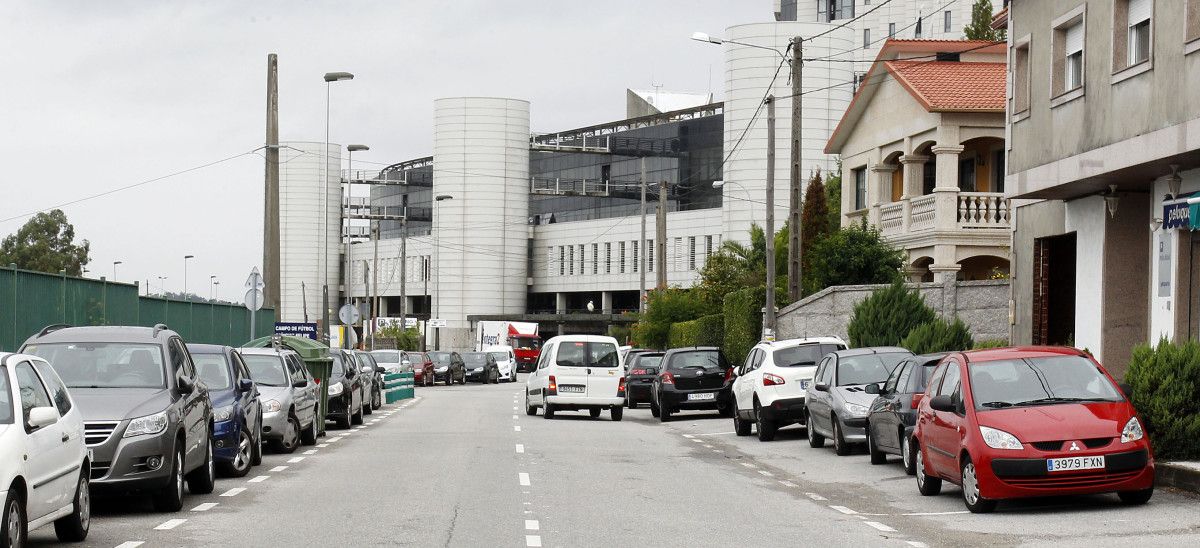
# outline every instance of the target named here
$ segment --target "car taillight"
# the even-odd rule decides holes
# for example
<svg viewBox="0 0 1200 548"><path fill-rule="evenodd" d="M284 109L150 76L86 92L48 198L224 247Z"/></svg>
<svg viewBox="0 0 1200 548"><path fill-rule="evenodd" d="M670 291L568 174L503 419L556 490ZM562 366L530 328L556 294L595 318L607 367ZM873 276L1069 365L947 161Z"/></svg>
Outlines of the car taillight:
<svg viewBox="0 0 1200 548"><path fill-rule="evenodd" d="M911 399L910 408L913 409L918 409L922 398L924 394L919 393L917 394L913 394Z"/></svg>
<svg viewBox="0 0 1200 548"><path fill-rule="evenodd" d="M548 380L548 395L552 396L557 395L557 386L555 376L551 375Z"/></svg>
<svg viewBox="0 0 1200 548"><path fill-rule="evenodd" d="M632 375L646 375L647 371L644 369L632 369L629 374Z"/></svg>
<svg viewBox="0 0 1200 548"><path fill-rule="evenodd" d="M625 377L621 377L619 381L617 397L624 397L626 390L626 381Z"/></svg>
<svg viewBox="0 0 1200 548"><path fill-rule="evenodd" d="M773 374L765 373L763 375L763 386L770 386L781 385L785 384L785 380L783 378Z"/></svg>
<svg viewBox="0 0 1200 548"><path fill-rule="evenodd" d="M733 376L733 370L732 368L728 368L725 373L725 375L724 379L727 383Z"/></svg>
<svg viewBox="0 0 1200 548"><path fill-rule="evenodd" d="M674 377L672 373L668 372L664 372L661 377L661 384L667 384L674 385Z"/></svg>

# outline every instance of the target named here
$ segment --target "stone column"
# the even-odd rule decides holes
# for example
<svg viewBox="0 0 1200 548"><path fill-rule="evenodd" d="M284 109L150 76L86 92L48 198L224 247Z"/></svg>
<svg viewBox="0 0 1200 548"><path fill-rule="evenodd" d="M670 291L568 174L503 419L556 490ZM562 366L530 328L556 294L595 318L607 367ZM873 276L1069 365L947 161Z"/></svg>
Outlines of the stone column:
<svg viewBox="0 0 1200 548"><path fill-rule="evenodd" d="M931 148L936 156L936 181L934 190L935 196L935 228L940 231L950 231L958 229L958 200L959 154L964 151L964 146L952 145L938 145Z"/></svg>
<svg viewBox="0 0 1200 548"><path fill-rule="evenodd" d="M612 299L612 291L603 291L601 297L602 297L601 308L603 314L613 314Z"/></svg>
<svg viewBox="0 0 1200 548"><path fill-rule="evenodd" d="M957 274L961 267L956 261L956 246L951 244L940 244L935 246L934 251L934 262L929 266L930 270L933 274L934 282L940 283L953 282L957 280Z"/></svg>
<svg viewBox="0 0 1200 548"><path fill-rule="evenodd" d="M555 310L556 314L565 314L567 311L567 297L565 293L559 292L556 295L556 303Z"/></svg>
<svg viewBox="0 0 1200 548"><path fill-rule="evenodd" d="M923 189L924 163L928 161L929 157L924 155L905 155L898 158L903 167L903 198L908 199L914 198L922 195Z"/></svg>

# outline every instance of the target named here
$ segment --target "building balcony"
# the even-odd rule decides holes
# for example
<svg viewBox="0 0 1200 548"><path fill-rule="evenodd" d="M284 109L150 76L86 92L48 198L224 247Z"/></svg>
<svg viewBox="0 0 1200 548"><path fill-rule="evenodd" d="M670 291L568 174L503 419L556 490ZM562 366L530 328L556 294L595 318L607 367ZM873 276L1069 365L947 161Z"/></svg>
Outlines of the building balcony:
<svg viewBox="0 0 1200 548"><path fill-rule="evenodd" d="M965 233L981 230L1001 230L1007 232L1010 227L1010 205L1003 193L981 192L937 191L935 193L888 203L878 204L870 208L848 212L846 216L850 224L859 224L865 218L869 224L878 227L884 237L890 240L929 231L944 232L961 231Z"/></svg>

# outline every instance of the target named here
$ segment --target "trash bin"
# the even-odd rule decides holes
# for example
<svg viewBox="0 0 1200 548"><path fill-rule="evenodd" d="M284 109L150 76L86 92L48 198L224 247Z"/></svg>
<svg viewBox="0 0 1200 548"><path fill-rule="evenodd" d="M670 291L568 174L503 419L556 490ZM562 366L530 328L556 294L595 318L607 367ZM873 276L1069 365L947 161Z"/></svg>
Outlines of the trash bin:
<svg viewBox="0 0 1200 548"><path fill-rule="evenodd" d="M318 435L325 435L325 418L328 405L328 381L332 371L332 360L329 355L329 348L324 344L308 338L285 335L273 335L252 340L242 346L249 348L271 348L277 343L282 347L296 352L305 363L310 373L316 380L319 386L319 404L317 412Z"/></svg>

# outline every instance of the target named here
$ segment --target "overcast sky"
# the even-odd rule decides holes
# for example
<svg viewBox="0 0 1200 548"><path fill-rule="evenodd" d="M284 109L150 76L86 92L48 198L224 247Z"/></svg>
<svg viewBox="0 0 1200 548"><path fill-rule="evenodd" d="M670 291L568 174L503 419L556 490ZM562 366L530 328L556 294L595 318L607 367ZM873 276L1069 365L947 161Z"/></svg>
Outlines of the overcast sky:
<svg viewBox="0 0 1200 548"><path fill-rule="evenodd" d="M723 50L687 39L695 29L719 35L729 25L771 20L771 0L401 0L368 2L345 1L273 2L6 1L0 4L0 70L6 83L0 88L0 190L0 235L14 233L32 212L248 152L264 143L266 56L279 54L281 140L324 140L324 72L349 70L356 78L333 87L332 141L368 144L372 149L355 157L381 165L431 154L433 99L459 95L496 95L530 100L533 131L552 131L622 119L626 89L662 84L664 90L721 93ZM195 255L188 268L189 290L207 297L210 275L219 276L219 297L239 300L249 268L261 265L263 158L247 155L212 166L64 207L79 236L91 241L90 277L112 276L113 261L123 261L116 278L122 281L148 280L157 293L159 276L167 276L166 289L179 292L183 283L183 255Z"/></svg>

